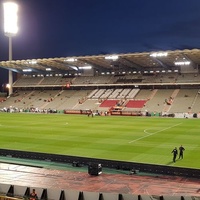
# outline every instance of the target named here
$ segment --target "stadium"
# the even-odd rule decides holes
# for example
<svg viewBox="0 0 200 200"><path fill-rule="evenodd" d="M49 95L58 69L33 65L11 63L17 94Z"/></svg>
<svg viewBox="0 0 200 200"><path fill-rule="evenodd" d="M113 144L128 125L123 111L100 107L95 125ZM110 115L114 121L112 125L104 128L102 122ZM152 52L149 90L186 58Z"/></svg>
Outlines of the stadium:
<svg viewBox="0 0 200 200"><path fill-rule="evenodd" d="M1 136L1 147L0 151L2 170L7 170L10 176L5 176L9 180L4 180L5 185L1 185L1 190L11 199L21 196L28 197L31 188L36 188L41 199L89 199L125 199L200 199L199 187L200 169L199 153L200 149L199 123L200 113L200 49L186 49L173 51L130 53L125 54L82 56L4 61L0 61L0 67L9 70L9 85L4 85L3 91L0 98L1 120L0 124ZM181 145L185 146L184 159L179 159L174 163L172 159L172 149ZM22 177L26 174L16 175L21 170L30 171L30 182L25 181ZM31 182L35 175L41 182ZM73 177L80 182L73 183ZM63 180L67 180L67 185ZM159 180L156 184L155 179ZM44 173L45 177L40 175ZM18 175L21 179L17 179Z"/></svg>

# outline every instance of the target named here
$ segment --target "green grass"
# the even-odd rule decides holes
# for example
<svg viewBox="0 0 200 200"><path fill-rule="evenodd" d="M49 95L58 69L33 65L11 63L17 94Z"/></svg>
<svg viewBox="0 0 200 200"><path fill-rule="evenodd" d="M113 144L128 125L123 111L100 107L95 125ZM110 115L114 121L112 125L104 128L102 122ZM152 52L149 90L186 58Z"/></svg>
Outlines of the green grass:
<svg viewBox="0 0 200 200"><path fill-rule="evenodd" d="M116 160L164 165L172 165L181 167L196 168L200 169L200 119L180 119L168 118L146 117L126 117L114 116L88 117L84 115L45 114L0 113L0 148L26 151L41 152L66 155ZM171 152L174 147L179 147L181 144L185 147L184 160L179 160L175 163L172 163L172 156Z"/></svg>

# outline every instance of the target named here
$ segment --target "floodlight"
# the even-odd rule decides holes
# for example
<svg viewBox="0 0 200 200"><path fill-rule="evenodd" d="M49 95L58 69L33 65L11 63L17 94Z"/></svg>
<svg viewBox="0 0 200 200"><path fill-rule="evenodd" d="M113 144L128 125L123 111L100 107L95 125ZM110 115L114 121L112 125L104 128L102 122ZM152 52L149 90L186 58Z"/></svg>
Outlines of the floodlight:
<svg viewBox="0 0 200 200"><path fill-rule="evenodd" d="M105 59L110 60L116 60L120 57L117 55L112 55L110 56L106 56Z"/></svg>
<svg viewBox="0 0 200 200"><path fill-rule="evenodd" d="M69 58L63 61L73 62L77 61L77 59L73 58Z"/></svg>
<svg viewBox="0 0 200 200"><path fill-rule="evenodd" d="M190 61L182 61L178 62L173 63L176 65L190 65Z"/></svg>
<svg viewBox="0 0 200 200"><path fill-rule="evenodd" d="M31 69L24 69L21 71L26 72L31 72L33 70Z"/></svg>
<svg viewBox="0 0 200 200"><path fill-rule="evenodd" d="M27 61L27 64L37 64L37 60L29 60L31 61Z"/></svg>
<svg viewBox="0 0 200 200"><path fill-rule="evenodd" d="M169 54L166 52L157 52L159 53L153 53L149 55L152 57L165 57Z"/></svg>
<svg viewBox="0 0 200 200"><path fill-rule="evenodd" d="M16 3L12 2L7 2L3 4L4 10L4 31L6 36L11 37L15 35L18 31L18 24L17 26L18 18L17 14L18 12L18 5Z"/></svg>
<svg viewBox="0 0 200 200"><path fill-rule="evenodd" d="M80 69L91 69L93 67L91 66L87 65L89 66L84 66L78 68Z"/></svg>
<svg viewBox="0 0 200 200"><path fill-rule="evenodd" d="M12 2L7 2L3 4L4 12L4 30L5 34L9 39L9 61L13 60L12 59L12 37L15 36L18 31L18 24L17 26L18 19L18 15L17 17L18 11L18 5L16 3ZM9 89L9 95L13 93L13 87L12 89L13 79L13 75L11 70L9 70L9 72L8 77L10 86Z"/></svg>
<svg viewBox="0 0 200 200"><path fill-rule="evenodd" d="M10 88L10 84L6 84L6 88Z"/></svg>

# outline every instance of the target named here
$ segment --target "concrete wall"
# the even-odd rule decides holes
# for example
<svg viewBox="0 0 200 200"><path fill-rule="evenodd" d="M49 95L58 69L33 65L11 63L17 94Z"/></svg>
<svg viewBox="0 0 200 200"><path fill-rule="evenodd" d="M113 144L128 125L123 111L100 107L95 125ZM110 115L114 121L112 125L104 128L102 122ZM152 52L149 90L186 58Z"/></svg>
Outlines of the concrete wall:
<svg viewBox="0 0 200 200"><path fill-rule="evenodd" d="M39 199L46 200L193 200L197 198L195 197L189 196L183 197L185 196L157 196L147 195L125 194L107 193L89 192L85 191L67 190L63 190L48 188L35 188L37 194L39 198ZM14 185L0 184L0 200L13 200L28 199L28 197L33 188L31 188L23 186Z"/></svg>

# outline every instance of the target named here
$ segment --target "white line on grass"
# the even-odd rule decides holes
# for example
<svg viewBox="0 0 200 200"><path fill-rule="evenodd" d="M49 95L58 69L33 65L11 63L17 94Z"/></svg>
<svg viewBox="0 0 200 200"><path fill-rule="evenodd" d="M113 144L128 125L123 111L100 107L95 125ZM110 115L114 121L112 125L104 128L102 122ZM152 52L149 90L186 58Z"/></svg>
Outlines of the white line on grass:
<svg viewBox="0 0 200 200"><path fill-rule="evenodd" d="M174 127L178 126L183 123L180 123L166 128L165 129L161 129L161 130L155 132L148 135L146 135L131 141L128 142L131 143L132 143L140 140L147 137L155 134L166 130L169 129L173 128ZM145 133L148 133L146 132L148 131L144 130Z"/></svg>

